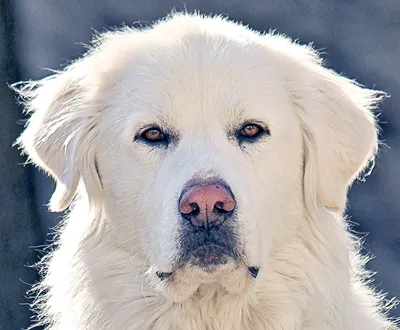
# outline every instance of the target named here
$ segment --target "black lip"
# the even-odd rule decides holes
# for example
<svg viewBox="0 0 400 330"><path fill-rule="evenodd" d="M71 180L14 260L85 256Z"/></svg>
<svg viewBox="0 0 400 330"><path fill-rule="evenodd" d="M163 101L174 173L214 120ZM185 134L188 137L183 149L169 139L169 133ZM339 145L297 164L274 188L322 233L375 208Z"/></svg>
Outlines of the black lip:
<svg viewBox="0 0 400 330"><path fill-rule="evenodd" d="M259 267L248 267L248 272L253 278L257 278L259 271Z"/></svg>
<svg viewBox="0 0 400 330"><path fill-rule="evenodd" d="M156 274L158 278L162 281L163 281L171 277L172 276L172 272L163 272L157 271Z"/></svg>

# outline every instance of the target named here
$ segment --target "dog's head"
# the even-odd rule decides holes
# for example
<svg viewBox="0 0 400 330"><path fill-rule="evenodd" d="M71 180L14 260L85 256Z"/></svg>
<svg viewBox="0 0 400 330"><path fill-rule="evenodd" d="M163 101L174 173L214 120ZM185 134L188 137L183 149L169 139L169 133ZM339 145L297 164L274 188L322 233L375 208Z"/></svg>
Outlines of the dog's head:
<svg viewBox="0 0 400 330"><path fill-rule="evenodd" d="M105 219L106 233L118 247L145 261L153 280L164 284L176 301L188 297L203 283L217 283L230 291L243 290L268 264L268 253L277 243L289 240L313 207L343 213L348 186L373 157L377 146L377 135L374 118L370 111L382 94L365 89L323 67L312 48L298 45L279 35L259 35L243 27L221 19L178 15L143 32L128 29L103 35L86 56L63 71L34 85L30 84L20 90L33 114L18 142L34 162L55 178L57 186L50 205L53 210L65 210L79 190L85 202Z"/></svg>

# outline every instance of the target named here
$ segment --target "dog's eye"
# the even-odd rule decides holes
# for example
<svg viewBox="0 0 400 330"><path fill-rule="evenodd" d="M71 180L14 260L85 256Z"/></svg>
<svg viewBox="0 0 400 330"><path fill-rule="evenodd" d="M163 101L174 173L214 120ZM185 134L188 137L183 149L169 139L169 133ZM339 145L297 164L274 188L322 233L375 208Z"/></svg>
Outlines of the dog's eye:
<svg viewBox="0 0 400 330"><path fill-rule="evenodd" d="M239 133L239 137L243 139L253 139L259 136L264 133L266 133L266 131L264 128L257 124L250 123L248 124L247 124L241 129Z"/></svg>
<svg viewBox="0 0 400 330"><path fill-rule="evenodd" d="M152 128L147 129L143 132L140 135L143 140L154 143L164 141L166 140L166 138L164 134L160 129L156 127L152 127Z"/></svg>

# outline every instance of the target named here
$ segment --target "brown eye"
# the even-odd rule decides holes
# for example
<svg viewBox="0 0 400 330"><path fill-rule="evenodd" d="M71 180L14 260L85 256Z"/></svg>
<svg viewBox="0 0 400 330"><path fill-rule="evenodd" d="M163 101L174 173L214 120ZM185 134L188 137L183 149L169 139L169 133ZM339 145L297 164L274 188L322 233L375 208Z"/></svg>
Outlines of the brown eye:
<svg viewBox="0 0 400 330"><path fill-rule="evenodd" d="M242 128L240 132L240 136L243 138L250 138L248 139L254 138L261 134L264 130L263 128L256 124L247 124Z"/></svg>
<svg viewBox="0 0 400 330"><path fill-rule="evenodd" d="M157 142L164 141L165 139L165 137L161 130L158 128L154 127L146 130L141 134L141 137L145 140L151 142Z"/></svg>

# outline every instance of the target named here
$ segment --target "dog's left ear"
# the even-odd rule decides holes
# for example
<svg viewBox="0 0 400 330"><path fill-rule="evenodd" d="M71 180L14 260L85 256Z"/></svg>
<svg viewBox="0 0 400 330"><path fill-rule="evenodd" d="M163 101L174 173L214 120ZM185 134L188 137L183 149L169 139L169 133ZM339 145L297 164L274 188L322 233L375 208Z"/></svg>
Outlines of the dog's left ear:
<svg viewBox="0 0 400 330"><path fill-rule="evenodd" d="M305 181L312 182L315 199L328 209L341 212L345 209L347 193L349 186L374 158L378 146L377 129L374 115L371 110L385 97L384 93L363 88L354 82L323 67L320 63L315 62L307 66L308 73L301 78L303 91L296 90L296 102L300 108L299 113L304 130L305 148Z"/></svg>

